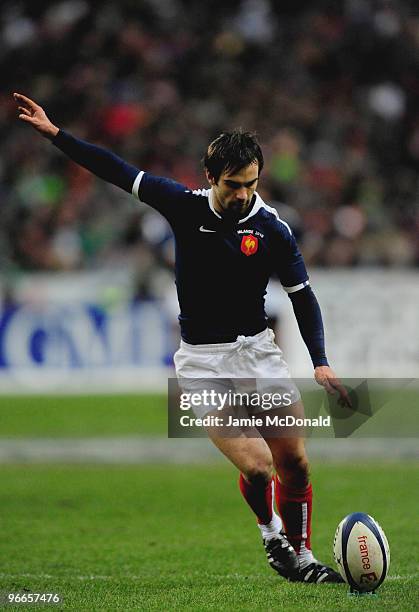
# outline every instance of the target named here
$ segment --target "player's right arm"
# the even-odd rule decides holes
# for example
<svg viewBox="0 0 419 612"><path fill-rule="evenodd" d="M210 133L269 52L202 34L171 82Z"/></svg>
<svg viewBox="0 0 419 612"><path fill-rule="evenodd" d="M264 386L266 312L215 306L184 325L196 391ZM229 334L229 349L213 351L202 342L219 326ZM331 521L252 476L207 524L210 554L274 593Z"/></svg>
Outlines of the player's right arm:
<svg viewBox="0 0 419 612"><path fill-rule="evenodd" d="M35 103L34 101L20 93L14 93L13 96L18 105L19 115L19 119L29 124L45 137L51 140L58 134L59 128L50 121L42 107Z"/></svg>
<svg viewBox="0 0 419 612"><path fill-rule="evenodd" d="M135 181L140 171L109 151L76 138L55 126L50 120L42 107L29 98L16 92L14 97L18 104L19 119L29 124L42 135L47 138L64 153L74 161L99 177L131 193Z"/></svg>
<svg viewBox="0 0 419 612"><path fill-rule="evenodd" d="M77 138L55 126L47 116L43 108L29 98L19 93L14 93L14 98L18 105L19 119L29 124L43 136L47 138L66 155L75 162L99 177L127 191L158 210L169 219L175 215L174 204L178 196L184 194L186 190L184 186L169 179L154 176L139 170L108 150Z"/></svg>

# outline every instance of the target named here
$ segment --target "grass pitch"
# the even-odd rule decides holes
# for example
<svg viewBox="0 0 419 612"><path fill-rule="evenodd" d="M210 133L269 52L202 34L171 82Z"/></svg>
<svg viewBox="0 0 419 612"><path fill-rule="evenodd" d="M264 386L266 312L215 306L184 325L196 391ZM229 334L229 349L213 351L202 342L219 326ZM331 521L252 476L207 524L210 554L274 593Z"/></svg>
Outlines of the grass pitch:
<svg viewBox="0 0 419 612"><path fill-rule="evenodd" d="M40 396L0 396L0 436L10 438L40 438L66 438L70 437L83 438L93 436L101 437L120 436L156 436L167 435L167 397L163 394L148 394L120 395Z"/></svg>
<svg viewBox="0 0 419 612"><path fill-rule="evenodd" d="M127 394L125 395L35 396L0 396L0 437L17 438L29 437L33 438L98 437L125 436L166 436L168 423L168 402L165 394ZM359 429L355 429L352 437L419 437L419 390L415 389L405 389L401 392L386 389L383 393L376 391L369 396L373 403L385 406L371 417L366 420ZM323 390L303 393L306 406L312 404L319 407L327 396ZM353 429L345 428L346 434ZM322 438L327 432L321 431ZM323 409L322 413L325 417L327 413ZM366 413L362 410L358 416Z"/></svg>
<svg viewBox="0 0 419 612"><path fill-rule="evenodd" d="M379 520L389 539L392 557L389 577L379 590L377 597L348 598L346 586L289 584L275 575L267 565L259 534L250 511L242 500L236 482L236 470L227 464L210 466L105 466L25 465L0 467L2 531L0 589L3 594L16 591L58 593L63 601L56 609L89 610L232 610L325 610L418 610L418 577L413 533L417 522L418 469L415 463L313 465L313 483L315 488L313 550L321 561L332 563L332 542L335 528L342 517L355 510L368 512ZM27 605L14 608L5 605L2 609L54 609L50 606Z"/></svg>

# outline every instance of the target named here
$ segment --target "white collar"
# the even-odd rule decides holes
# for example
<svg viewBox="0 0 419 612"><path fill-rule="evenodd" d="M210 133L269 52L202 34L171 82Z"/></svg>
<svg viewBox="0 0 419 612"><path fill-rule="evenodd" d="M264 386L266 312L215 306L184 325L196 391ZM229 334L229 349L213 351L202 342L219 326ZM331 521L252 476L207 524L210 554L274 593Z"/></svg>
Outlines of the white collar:
<svg viewBox="0 0 419 612"><path fill-rule="evenodd" d="M208 194L208 200L209 206L211 210L218 218L222 219L222 216L215 210L214 205L214 192L212 187L211 187Z"/></svg>
<svg viewBox="0 0 419 612"><path fill-rule="evenodd" d="M255 192L256 199L253 205L251 210L247 216L239 220L238 223L242 223L246 221L251 217L255 215L261 208L266 207L270 209L264 202L257 192ZM222 219L222 215L221 215L215 210L214 203L214 192L212 187L208 194L208 200L209 206L211 210L218 218Z"/></svg>

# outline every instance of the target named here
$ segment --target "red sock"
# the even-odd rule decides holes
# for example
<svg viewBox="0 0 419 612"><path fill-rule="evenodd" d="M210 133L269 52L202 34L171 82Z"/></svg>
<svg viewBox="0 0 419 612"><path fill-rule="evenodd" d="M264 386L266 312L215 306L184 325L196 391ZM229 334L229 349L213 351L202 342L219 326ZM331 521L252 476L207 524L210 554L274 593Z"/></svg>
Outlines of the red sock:
<svg viewBox="0 0 419 612"><path fill-rule="evenodd" d="M311 550L311 525L312 503L312 485L310 484L303 489L290 487L282 484L276 475L275 480L275 491L277 508L282 519L287 537L298 554L303 547Z"/></svg>
<svg viewBox="0 0 419 612"><path fill-rule="evenodd" d="M265 485L265 483L252 483L246 480L244 476L240 473L239 484L240 489L243 496L253 511L256 515L259 524L267 524L271 522L273 514L272 499L272 481Z"/></svg>

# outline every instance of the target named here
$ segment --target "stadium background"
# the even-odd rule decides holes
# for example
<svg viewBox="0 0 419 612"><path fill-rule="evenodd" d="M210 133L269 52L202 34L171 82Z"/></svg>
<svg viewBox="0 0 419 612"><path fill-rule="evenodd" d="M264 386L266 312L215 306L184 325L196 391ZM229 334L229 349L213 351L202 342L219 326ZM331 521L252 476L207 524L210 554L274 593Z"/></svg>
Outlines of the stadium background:
<svg viewBox="0 0 419 612"><path fill-rule="evenodd" d="M218 461L205 441L166 440L166 407L164 393L178 339L173 273L173 245L169 228L157 213L77 167L27 126L19 125L11 92L20 91L40 102L56 125L111 149L140 168L174 178L193 188L205 185L200 160L208 142L223 129L240 126L258 132L266 158L259 193L294 228L323 310L330 358L340 376L417 377L419 358L418 326L419 200L419 16L414 2L356 0L315 2L153 0L109 2L70 0L62 2L2 2L0 10L0 69L2 77L0 123L1 162L0 285L0 397L3 506L8 514L1 585L61 585L72 607L94 609L110 591L109 610L130 605L141 584L147 584L142 599L151 606L227 607L242 590L243 572L252 581L256 543L250 518L234 489L234 471ZM418 498L407 485L418 476L414 440L393 438L390 424L385 438L368 445L344 440L313 445L314 477L318 479L317 544L329 559L334 525L348 512L359 508L377 515L387 532L395 515L407 526ZM310 376L310 364L285 295L274 283L269 294L269 310L295 376ZM227 501L223 523L240 514L245 532L238 566L228 547L229 539L213 521L213 490L220 486ZM389 605L418 578L401 543L383 605ZM256 574L265 591L249 590L249 602L266 610L272 602L265 593L278 588L259 556ZM190 524L199 515L206 522L207 538L186 562L182 545L190 536ZM147 537L150 530L174 557L175 569L153 556ZM157 563L162 579L162 600L149 568ZM108 538L107 547L95 530L94 513ZM375 480L367 505L360 490ZM120 503L107 497L109 483L119 493ZM414 424L417 404L415 395L407 422ZM398 500L387 495L397 480ZM36 533L35 542L28 543L23 532ZM298 591L283 591L291 603ZM327 486L338 477L341 487ZM155 513L162 512L164 528ZM101 498L108 509L101 514Z"/></svg>

